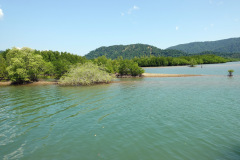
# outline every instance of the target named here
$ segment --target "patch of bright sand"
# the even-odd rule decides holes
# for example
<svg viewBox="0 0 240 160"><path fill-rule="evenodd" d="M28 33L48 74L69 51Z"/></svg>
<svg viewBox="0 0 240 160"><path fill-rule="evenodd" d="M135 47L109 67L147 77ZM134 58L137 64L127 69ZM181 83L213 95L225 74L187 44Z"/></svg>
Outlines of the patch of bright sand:
<svg viewBox="0 0 240 160"><path fill-rule="evenodd" d="M145 77L184 77L199 76L203 76L201 75L186 74L163 74L149 73L143 73L142 76Z"/></svg>

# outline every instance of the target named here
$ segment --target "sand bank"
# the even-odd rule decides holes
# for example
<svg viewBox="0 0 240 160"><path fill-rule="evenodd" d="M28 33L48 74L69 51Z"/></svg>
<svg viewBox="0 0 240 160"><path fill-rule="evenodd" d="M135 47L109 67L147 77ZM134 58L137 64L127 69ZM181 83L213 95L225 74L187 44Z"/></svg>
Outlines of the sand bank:
<svg viewBox="0 0 240 160"><path fill-rule="evenodd" d="M163 74L149 73L143 73L142 76L145 77L186 77L199 76L203 76L201 75L186 74Z"/></svg>
<svg viewBox="0 0 240 160"><path fill-rule="evenodd" d="M142 77L147 77L145 78L150 77L185 77L200 76L204 76L202 75L185 74L165 74L149 73L144 73L143 72ZM59 83L55 81L54 82L46 81L39 81L37 82L33 82L25 84L20 84L23 85L28 85L32 86L39 85L55 85ZM10 86L11 84L11 82L9 81L5 82L0 82L0 86ZM110 83L117 83L113 81L113 82ZM131 77L127 77L125 78L129 78Z"/></svg>
<svg viewBox="0 0 240 160"><path fill-rule="evenodd" d="M0 86L7 86L11 85L11 82L7 81L8 82L0 82Z"/></svg>
<svg viewBox="0 0 240 160"><path fill-rule="evenodd" d="M32 85L30 86L37 85L53 85L58 84L58 82L54 82L44 81L37 81L39 82L35 82L23 84L20 85ZM11 84L11 82L9 81L7 82L0 82L0 86L10 86Z"/></svg>

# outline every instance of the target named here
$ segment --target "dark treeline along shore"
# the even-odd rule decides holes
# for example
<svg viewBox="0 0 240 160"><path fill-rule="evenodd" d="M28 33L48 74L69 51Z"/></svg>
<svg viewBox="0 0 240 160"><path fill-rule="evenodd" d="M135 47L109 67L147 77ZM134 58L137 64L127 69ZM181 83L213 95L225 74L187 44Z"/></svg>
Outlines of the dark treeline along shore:
<svg viewBox="0 0 240 160"><path fill-rule="evenodd" d="M0 81L6 81L10 80L13 84L19 84L37 81L41 78L54 78L59 80L59 84L66 85L88 85L98 83L107 83L111 81L112 77L116 76L120 77L127 76L141 76L145 71L140 67L171 66L188 65L193 66L197 64L204 64L223 63L236 60L231 57L231 56L227 58L218 56L213 54L209 54L189 55L182 51L174 50L160 50L153 46L137 44L137 45L120 46L114 46L107 49L103 47L91 52L85 56L79 56L66 52L50 51L52 50L44 51L35 50L25 47L20 49L16 48L8 49L4 51L0 52Z"/></svg>

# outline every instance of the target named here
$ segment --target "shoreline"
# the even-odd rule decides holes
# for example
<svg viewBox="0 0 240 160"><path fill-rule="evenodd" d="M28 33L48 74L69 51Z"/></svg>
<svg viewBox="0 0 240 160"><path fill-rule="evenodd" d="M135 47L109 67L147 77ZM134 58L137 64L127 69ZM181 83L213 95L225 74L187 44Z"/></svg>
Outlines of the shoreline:
<svg viewBox="0 0 240 160"><path fill-rule="evenodd" d="M235 65L240 65L240 64L227 64L229 63L233 63L231 62L228 62L224 63L220 63L206 64L198 64L193 67L209 66L212 65L210 66L215 66L221 64L223 64L220 66L226 66L224 67ZM181 65L177 66L158 66L144 67L140 67L144 69L145 68L178 68L185 67L189 67L189 65ZM232 61L235 62L240 62L240 61Z"/></svg>
<svg viewBox="0 0 240 160"><path fill-rule="evenodd" d="M144 67L140 67L144 69L145 68L179 68L188 67L192 67L190 65L183 65L179 66L158 66ZM193 67L201 67L201 65L199 64L195 65ZM206 65L208 64L204 64L202 66Z"/></svg>
<svg viewBox="0 0 240 160"><path fill-rule="evenodd" d="M149 73L143 73L141 77L136 77L138 78L159 77L187 77L200 76L204 76L202 75L185 74L165 74ZM59 83L55 81L54 82L44 81L33 82L24 84L11 84L11 81L6 81L8 82L0 82L0 86L22 86L26 85L29 86L44 85L56 85ZM125 77L128 78L136 78L134 77ZM111 82L109 83L115 83L113 82L115 81Z"/></svg>
<svg viewBox="0 0 240 160"><path fill-rule="evenodd" d="M202 75L187 74L165 74L151 73L143 73L142 76L145 77L187 77L200 76L204 76Z"/></svg>
<svg viewBox="0 0 240 160"><path fill-rule="evenodd" d="M0 86L23 86L27 85L28 86L43 85L54 85L58 84L58 82L54 82L44 81L32 82L24 84L11 84L11 81L6 81L8 82L0 82Z"/></svg>

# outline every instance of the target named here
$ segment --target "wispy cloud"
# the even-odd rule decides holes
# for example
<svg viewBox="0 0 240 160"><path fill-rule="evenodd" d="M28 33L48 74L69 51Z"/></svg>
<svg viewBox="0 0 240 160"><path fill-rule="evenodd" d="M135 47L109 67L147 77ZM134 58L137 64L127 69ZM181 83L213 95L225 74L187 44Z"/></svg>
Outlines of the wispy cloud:
<svg viewBox="0 0 240 160"><path fill-rule="evenodd" d="M133 7L128 10L128 14L130 14L135 10L139 10L140 8L138 6L134 5Z"/></svg>
<svg viewBox="0 0 240 160"><path fill-rule="evenodd" d="M4 14L1 8L0 10L0 20L4 15Z"/></svg>
<svg viewBox="0 0 240 160"><path fill-rule="evenodd" d="M179 30L179 26L177 26L175 28L177 32Z"/></svg>
<svg viewBox="0 0 240 160"><path fill-rule="evenodd" d="M133 8L133 10L137 10L140 9L138 6L134 5Z"/></svg>
<svg viewBox="0 0 240 160"><path fill-rule="evenodd" d="M138 6L135 5L129 9L128 10L127 12L123 12L122 11L121 16L123 16L127 14L132 14L132 12L140 9Z"/></svg>

